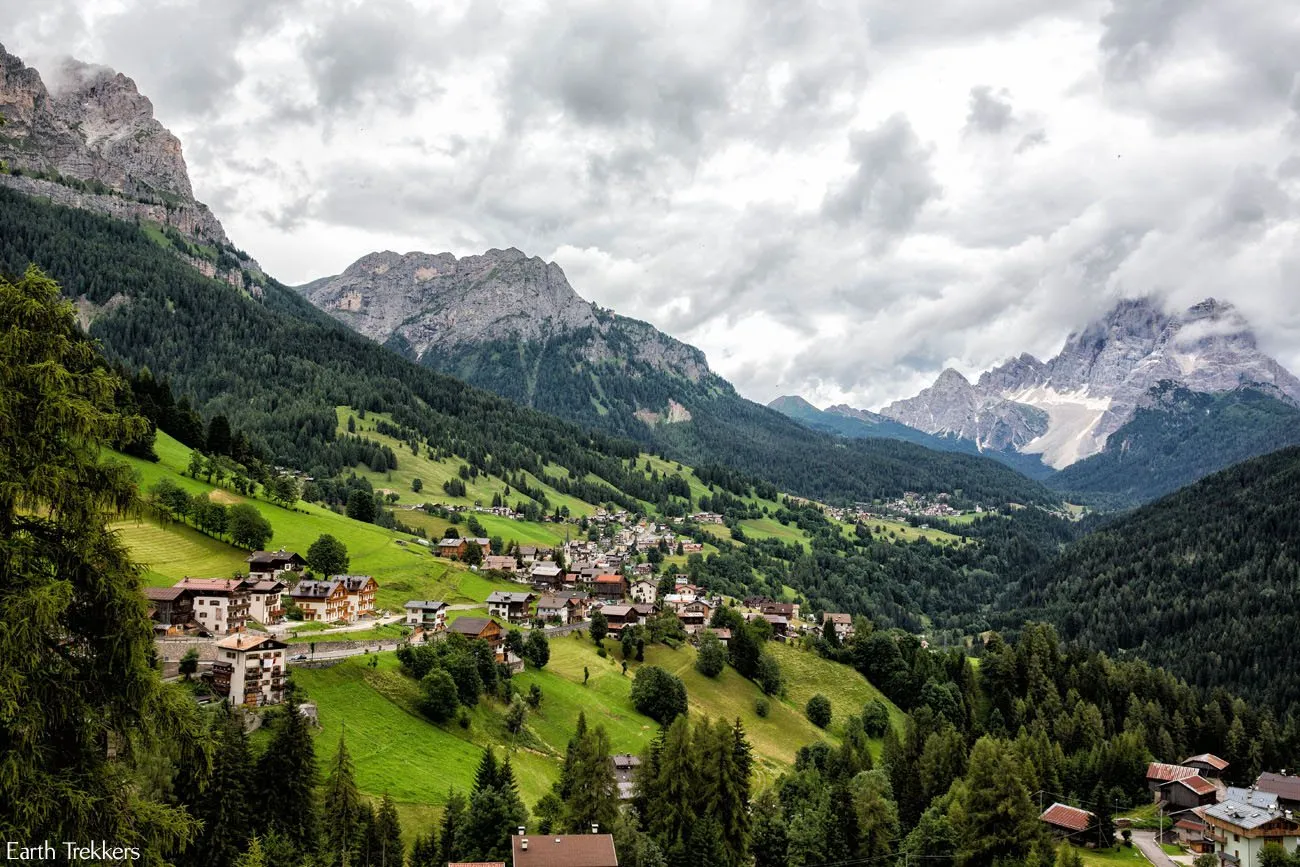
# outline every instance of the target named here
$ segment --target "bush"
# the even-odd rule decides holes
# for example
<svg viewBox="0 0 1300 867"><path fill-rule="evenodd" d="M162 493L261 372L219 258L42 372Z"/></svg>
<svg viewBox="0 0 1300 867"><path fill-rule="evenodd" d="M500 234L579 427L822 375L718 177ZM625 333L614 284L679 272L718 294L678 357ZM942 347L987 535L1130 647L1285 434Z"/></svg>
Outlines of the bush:
<svg viewBox="0 0 1300 867"><path fill-rule="evenodd" d="M700 673L710 678L716 677L724 670L727 660L727 650L713 631L705 631L700 641L695 666Z"/></svg>
<svg viewBox="0 0 1300 867"><path fill-rule="evenodd" d="M433 720L443 722L455 715L460 703L456 682L446 670L441 668L432 668L420 681L422 697L420 706L422 711Z"/></svg>
<svg viewBox="0 0 1300 867"><path fill-rule="evenodd" d="M637 710L664 725L668 724L677 716L687 712L687 695L684 684L679 678L667 671L656 666L644 666L637 671L631 690L631 697Z"/></svg>
<svg viewBox="0 0 1300 867"><path fill-rule="evenodd" d="M875 738L883 737L890 724L888 709L884 702L879 699L873 699L865 704L863 711L863 724L868 736Z"/></svg>
<svg viewBox="0 0 1300 867"><path fill-rule="evenodd" d="M529 634L524 643L524 649L520 655L538 669L544 668L550 658L550 651L549 642L544 632L538 629L534 629Z"/></svg>
<svg viewBox="0 0 1300 867"><path fill-rule="evenodd" d="M596 652L599 658L607 658L607 653L603 645L597 647Z"/></svg>
<svg viewBox="0 0 1300 867"><path fill-rule="evenodd" d="M755 701L755 712L758 717L763 718L767 718L770 712L770 704L767 698L761 697Z"/></svg>
<svg viewBox="0 0 1300 867"><path fill-rule="evenodd" d="M765 694L771 696L779 695L783 690L784 686L782 673L778 662L770 654L764 653L759 657L755 678Z"/></svg>
<svg viewBox="0 0 1300 867"><path fill-rule="evenodd" d="M458 717L458 723L462 729L470 729L471 719L469 714L466 709L462 708Z"/></svg>
<svg viewBox="0 0 1300 867"><path fill-rule="evenodd" d="M832 718L832 711L829 699L824 695L819 693L810 698L806 706L806 715L813 724L824 729L829 725Z"/></svg>

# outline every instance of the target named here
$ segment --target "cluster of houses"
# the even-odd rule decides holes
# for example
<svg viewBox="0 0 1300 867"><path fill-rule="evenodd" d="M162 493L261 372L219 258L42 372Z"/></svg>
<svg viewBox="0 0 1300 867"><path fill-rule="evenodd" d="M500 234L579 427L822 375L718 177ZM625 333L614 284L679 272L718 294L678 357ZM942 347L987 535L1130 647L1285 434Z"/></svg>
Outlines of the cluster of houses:
<svg viewBox="0 0 1300 867"><path fill-rule="evenodd" d="M826 513L835 519L848 522L868 523L874 520L896 520L900 518L919 517L929 517L947 519L958 517L963 513L949 504L949 494L943 493L932 495L921 494L914 492L905 492L901 498L881 504L858 503L849 508L829 508ZM976 505L975 512L983 512L982 508Z"/></svg>
<svg viewBox="0 0 1300 867"><path fill-rule="evenodd" d="M1269 772L1261 773L1251 787L1227 786L1222 778L1230 763L1212 754L1199 754L1177 764L1151 762L1145 777L1162 816L1173 819L1174 840L1194 853L1216 855L1222 867L1259 867L1262 848L1269 843L1277 843L1290 853L1300 846L1300 776ZM1096 817L1090 810L1055 802L1039 817L1060 836L1082 845L1096 845Z"/></svg>
<svg viewBox="0 0 1300 867"><path fill-rule="evenodd" d="M282 550L275 552L255 551L248 558L248 575L229 578L184 578L172 586L148 588L144 591L156 632L162 635L192 634L222 636L242 631L251 623L274 625L285 621L288 602L301 609L303 620L350 623L374 614L378 585L373 577L362 575L335 575L325 579L301 579L305 562L298 553Z"/></svg>

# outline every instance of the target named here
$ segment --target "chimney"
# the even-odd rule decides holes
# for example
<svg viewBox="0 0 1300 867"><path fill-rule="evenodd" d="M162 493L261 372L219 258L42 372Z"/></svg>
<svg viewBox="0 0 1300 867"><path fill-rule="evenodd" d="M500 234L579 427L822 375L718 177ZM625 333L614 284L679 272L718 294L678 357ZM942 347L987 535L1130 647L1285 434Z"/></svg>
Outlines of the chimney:
<svg viewBox="0 0 1300 867"><path fill-rule="evenodd" d="M521 851L527 851L529 842L527 838L523 838L520 843L520 847Z"/></svg>
<svg viewBox="0 0 1300 867"><path fill-rule="evenodd" d="M591 833L594 835L599 833L599 827L598 823L593 822L591 825Z"/></svg>
<svg viewBox="0 0 1300 867"><path fill-rule="evenodd" d="M517 835L523 836L525 832L525 826L521 825L517 827Z"/></svg>

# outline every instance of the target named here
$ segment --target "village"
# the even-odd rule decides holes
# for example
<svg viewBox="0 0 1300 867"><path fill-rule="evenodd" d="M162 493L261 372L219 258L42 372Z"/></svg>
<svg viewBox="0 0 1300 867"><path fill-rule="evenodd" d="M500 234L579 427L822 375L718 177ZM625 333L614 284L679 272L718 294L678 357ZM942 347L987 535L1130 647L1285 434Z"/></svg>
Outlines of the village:
<svg viewBox="0 0 1300 867"><path fill-rule="evenodd" d="M746 620L765 620L775 641L831 630L841 643L853 635L853 619L849 614L827 612L815 621L802 619L800 602L757 597L738 599L719 596L693 584L689 573L661 571L636 553L664 549L686 556L702 553L702 544L657 521L600 508L589 522L611 528L597 539L571 540L554 547L514 543L507 552L494 553L491 539L452 535L428 544L440 559L493 580L497 585L478 606L454 605L442 599L408 599L400 611L377 608L376 598L383 576L340 574L321 576L312 574L303 555L295 550L255 551L247 555L247 572L228 577L184 577L171 586L144 588L148 609L167 674L197 674L215 698L252 709L280 703L284 698L288 665L330 665L348 657L456 635L488 643L498 662L513 675L523 671L524 660L506 646L509 630L539 631L551 638L590 628L594 620L615 639L628 629L666 621L689 642L698 642L721 606L737 608ZM352 639L388 625L403 628L399 637ZM309 625L310 644L292 643L292 635ZM721 516L705 513L690 516L697 523L721 522ZM724 645L731 639L729 629L710 629Z"/></svg>

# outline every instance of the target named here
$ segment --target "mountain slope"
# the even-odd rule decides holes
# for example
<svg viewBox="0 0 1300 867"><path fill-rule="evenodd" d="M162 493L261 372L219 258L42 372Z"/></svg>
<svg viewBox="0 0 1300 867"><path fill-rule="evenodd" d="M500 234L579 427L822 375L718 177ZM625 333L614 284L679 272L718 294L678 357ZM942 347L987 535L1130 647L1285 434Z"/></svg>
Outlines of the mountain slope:
<svg viewBox="0 0 1300 867"><path fill-rule="evenodd" d="M327 317L292 291L268 279L260 298L205 278L175 258L134 225L44 203L0 189L0 269L17 273L33 261L48 270L79 303L93 336L101 340L111 358L170 379L176 393L190 395L207 415L223 412L234 426L257 436L277 461L329 478L353 465L336 433L336 405L391 412L395 422L432 447L461 456L483 472L529 472L566 493L580 485L598 485L582 498L601 502L620 495L658 503L676 483L672 479L648 480L624 464L641 450L633 443L593 434L409 362ZM871 499L912 491L931 492L959 490L974 503L1053 502L1055 494L991 461L965 456L943 455L903 443L842 443L805 429L771 411L738 399L731 409L708 407L696 416L690 439L670 448L679 455L723 455L725 464L792 492L816 498Z"/></svg>
<svg viewBox="0 0 1300 867"><path fill-rule="evenodd" d="M1109 652L1131 652L1169 669L1201 687L1225 686L1282 708L1300 699L1300 644L1294 640L1300 604L1294 591L1300 579L1300 448L1292 447L1236 466L1209 477L1068 546L1058 561L1025 581L1025 607L1013 619L1045 615L1059 625L1066 637Z"/></svg>
<svg viewBox="0 0 1300 867"><path fill-rule="evenodd" d="M1045 479L1053 474L1053 470L1044 464L1037 456L1020 454L1011 450L981 450L975 442L952 435L933 435L869 411L854 408L841 404L820 410L802 398L795 396L782 396L770 402L768 407L813 429L854 439L889 439L905 441L936 450L988 457L1013 468L1032 479Z"/></svg>
<svg viewBox="0 0 1300 867"><path fill-rule="evenodd" d="M1292 445L1300 445L1300 408L1263 389L1247 387L1217 394L1198 393L1166 382L1152 390L1145 405L1138 408L1131 420L1110 436L1103 451L1066 468L1047 482L1048 486L1069 494L1072 501L1104 500L1113 505L1133 505L1153 500L1233 464Z"/></svg>
<svg viewBox="0 0 1300 867"><path fill-rule="evenodd" d="M1026 354L985 373L973 384L953 370L944 371L935 385L911 399L893 402L881 414L930 433L951 434L976 442L982 450L1012 448L1025 454L1041 454L1046 463L1059 469L1100 451L1110 436L1131 418L1150 390L1163 380L1205 393L1228 391L1247 384L1265 384L1292 399L1300 400L1300 380L1259 350L1249 324L1229 305L1209 299L1178 314L1168 314L1151 299L1123 300L1103 318L1069 337L1060 353L1046 363Z"/></svg>
<svg viewBox="0 0 1300 867"><path fill-rule="evenodd" d="M982 502L1047 502L1054 496L995 463L984 465L977 456L941 455L901 443L843 440L810 430L778 413L741 398L728 382L709 370L703 353L640 322L616 315L580 298L557 265L511 250L490 250L482 256L376 253L362 258L340 274L298 287L299 292L339 321L418 362L537 409L600 430L638 440L681 461L697 465L722 463L806 496L844 501L874 499L904 483L906 489L926 492L957 489Z"/></svg>

